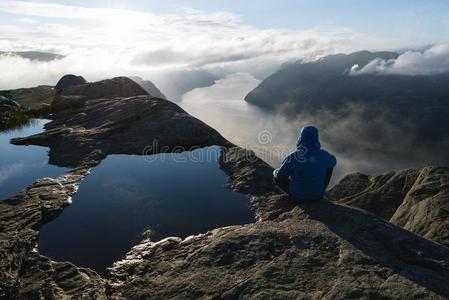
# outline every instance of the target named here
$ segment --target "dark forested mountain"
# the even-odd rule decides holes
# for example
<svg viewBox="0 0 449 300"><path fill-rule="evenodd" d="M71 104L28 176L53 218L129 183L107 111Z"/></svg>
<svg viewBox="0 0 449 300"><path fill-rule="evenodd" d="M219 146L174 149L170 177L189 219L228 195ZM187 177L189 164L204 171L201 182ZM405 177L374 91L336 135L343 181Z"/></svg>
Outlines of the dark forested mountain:
<svg viewBox="0 0 449 300"><path fill-rule="evenodd" d="M296 117L300 115L302 119L310 117L320 125L328 130L328 138L343 147L354 146L376 151L392 151L399 155L404 153L397 148L404 148L422 159L422 155L418 155L424 147L427 154L430 150L434 159L426 163L445 163L449 162L444 153L449 141L449 72L431 75L367 74L350 75L350 70L355 64L361 68L374 59L381 58L386 60L398 57L398 53L388 52L376 52L360 51L348 55L344 54L331 55L314 62L304 62L300 61L283 65L279 70L266 79L245 97L245 101L271 110L279 110L292 117ZM336 137L337 127L343 130L338 131L340 137ZM343 139L342 134L348 138ZM365 125L369 122L370 126Z"/></svg>
<svg viewBox="0 0 449 300"><path fill-rule="evenodd" d="M410 76L406 75L390 75L370 74L350 75L349 71L355 64L361 68L376 58L391 59L399 55L392 52L371 52L363 51L347 55L343 54L331 55L315 62L304 63L300 61L284 65L275 73L266 79L257 87L246 96L245 100L256 105L273 108L280 104L289 103L297 112L325 108L338 108L351 102L364 104L380 105L385 105L389 108L402 110L407 109L407 105L413 104L412 110L417 113L416 108L433 107L443 103L449 103L449 74L423 75Z"/></svg>
<svg viewBox="0 0 449 300"><path fill-rule="evenodd" d="M213 85L219 77L209 72L202 70L183 70L185 71L174 72L162 79L156 81L157 85L171 101L180 102L184 94L194 89L199 88L207 87Z"/></svg>

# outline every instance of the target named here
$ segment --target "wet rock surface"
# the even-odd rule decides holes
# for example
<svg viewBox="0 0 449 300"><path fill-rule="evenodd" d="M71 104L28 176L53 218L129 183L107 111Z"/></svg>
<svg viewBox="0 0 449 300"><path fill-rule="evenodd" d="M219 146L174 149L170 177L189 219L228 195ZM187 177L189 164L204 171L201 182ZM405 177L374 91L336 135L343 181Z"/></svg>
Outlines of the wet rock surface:
<svg viewBox="0 0 449 300"><path fill-rule="evenodd" d="M449 299L449 248L417 235L430 238L445 230L419 231L424 228L442 228L446 221L444 208L437 210L447 198L447 168L427 168L377 176L355 175L345 179L328 194L334 202L325 201L299 204L277 190L271 182L271 168L251 152L232 145L213 129L191 116L171 102L144 94L139 95L117 94L100 88L116 84L106 81L90 92L91 87L73 86L71 92L64 91L65 96L84 97L82 106L60 110L43 133L13 140L17 144L50 146L50 163L74 167L69 174L58 179L41 179L21 193L0 203L0 298L37 299L41 298L128 299L236 299ZM63 262L55 262L35 252L39 228L59 214L69 203L78 183L108 154L145 154L174 151L189 147L219 145L226 148L219 165L229 176L228 187L250 196L259 220L253 224L221 228L182 240L175 237L156 242L146 239L133 248L124 260L115 263L108 278L102 278L92 271ZM422 217L423 208L434 216L432 226L426 225L429 218ZM335 202L358 205L379 215L341 204ZM391 220L416 234L385 221L381 217ZM377 209L374 201L382 203Z"/></svg>

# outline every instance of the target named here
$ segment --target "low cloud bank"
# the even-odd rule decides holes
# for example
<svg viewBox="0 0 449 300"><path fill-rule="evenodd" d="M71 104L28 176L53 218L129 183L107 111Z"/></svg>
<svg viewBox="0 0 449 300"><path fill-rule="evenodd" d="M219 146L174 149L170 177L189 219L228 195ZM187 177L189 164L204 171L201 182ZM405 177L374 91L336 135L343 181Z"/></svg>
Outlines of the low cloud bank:
<svg viewBox="0 0 449 300"><path fill-rule="evenodd" d="M243 147L254 150L257 155L275 167L279 166L282 159L289 153L294 150L300 128L306 124L316 124L320 129L320 135L323 146L336 154L339 163L333 179L334 183L348 173L361 172L370 174L421 166L432 164L441 164L445 157L444 153L437 153L431 149L418 149L410 146L416 138L413 129L401 128L388 121L387 115L378 115L367 122L365 114L368 107L357 105L350 105L339 111L322 111L318 113L303 113L294 117L286 117L285 111L289 111L289 104L278 107L277 112L269 112L244 102L242 98L260 82L251 75L242 73L228 76L209 87L194 90L184 95L181 105L184 109L216 129L232 142ZM449 141L439 141L442 143L449 147Z"/></svg>
<svg viewBox="0 0 449 300"><path fill-rule="evenodd" d="M361 68L357 64L352 67L350 73L352 75L374 74L407 75L428 75L449 72L449 44L439 44L422 51L408 51L402 54L396 59L385 60L379 58L372 61L363 67Z"/></svg>

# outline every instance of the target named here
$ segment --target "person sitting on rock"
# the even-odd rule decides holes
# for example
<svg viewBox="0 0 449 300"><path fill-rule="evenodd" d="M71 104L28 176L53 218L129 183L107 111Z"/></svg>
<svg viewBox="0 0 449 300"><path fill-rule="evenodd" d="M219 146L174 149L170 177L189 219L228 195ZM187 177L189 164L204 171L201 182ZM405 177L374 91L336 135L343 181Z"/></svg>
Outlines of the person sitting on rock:
<svg viewBox="0 0 449 300"><path fill-rule="evenodd" d="M336 165L336 157L327 151L321 148L318 135L318 129L314 126L310 125L306 125L301 130L297 144L297 150L286 157L283 161L280 168L273 171L273 179L276 185L282 190L296 199L303 200L314 200L322 199L326 189L329 184L332 175L333 169Z"/></svg>

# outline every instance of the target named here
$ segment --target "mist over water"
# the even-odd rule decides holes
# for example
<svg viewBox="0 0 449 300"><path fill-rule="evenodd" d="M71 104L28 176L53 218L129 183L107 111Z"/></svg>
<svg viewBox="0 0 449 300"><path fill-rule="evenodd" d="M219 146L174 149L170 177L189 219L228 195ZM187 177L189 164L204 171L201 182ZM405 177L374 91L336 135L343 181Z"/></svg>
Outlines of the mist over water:
<svg viewBox="0 0 449 300"><path fill-rule="evenodd" d="M261 81L246 73L236 73L216 81L214 85L210 87L195 89L185 94L180 104L186 111L205 122L220 132L225 138L242 147L254 150L258 156L274 167L278 167L284 157L290 152L295 150L299 130L306 124L314 124L319 127L321 142L324 148L332 152L337 156L338 162L332 182L335 183L349 173L357 172L373 174L408 168L417 167L432 164L432 154L409 148L409 142L413 137L413 133L398 129L385 120L382 115L370 120L363 119L362 114L364 107L348 107L344 118L338 119L335 112L325 111L312 115L305 113L292 117L288 115L288 106L280 107L279 112L271 112L247 103L242 99Z"/></svg>

